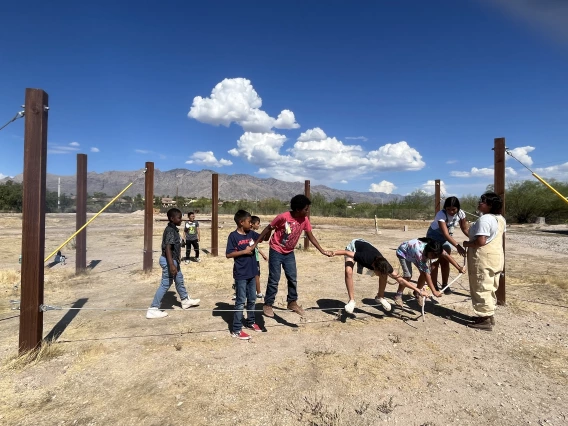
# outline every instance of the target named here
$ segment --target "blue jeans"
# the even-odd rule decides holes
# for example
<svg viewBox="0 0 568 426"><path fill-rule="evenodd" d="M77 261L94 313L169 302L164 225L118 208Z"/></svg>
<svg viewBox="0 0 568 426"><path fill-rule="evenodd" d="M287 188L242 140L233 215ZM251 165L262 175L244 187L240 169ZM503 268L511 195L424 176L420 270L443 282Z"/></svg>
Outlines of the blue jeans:
<svg viewBox="0 0 568 426"><path fill-rule="evenodd" d="M179 270L175 276L170 274L167 260L164 256L160 256L159 263L162 269L162 277L160 285L155 294L151 307L159 308L162 300L164 296L174 280L176 288L181 300L183 300L189 297L184 284L184 278L179 266L178 262L174 260L174 263Z"/></svg>
<svg viewBox="0 0 568 426"><path fill-rule="evenodd" d="M427 232L426 237L434 240L441 243L443 248L448 254L452 252L451 251L452 246L446 239L439 229L432 229L430 226Z"/></svg>
<svg viewBox="0 0 568 426"><path fill-rule="evenodd" d="M269 258L268 262L269 272L267 287L264 304L272 306L275 300L281 275L281 267L283 268L287 281L288 287L287 302L295 301L298 299L297 288L297 272L296 268L295 255L293 251L287 254L282 254L271 248L269 251Z"/></svg>
<svg viewBox="0 0 568 426"><path fill-rule="evenodd" d="M254 313L256 297L256 281L255 277L247 279L235 279L236 291L235 309L232 330L235 334L241 331L243 324L243 310L246 302L247 315L246 324L251 327L255 322L255 311Z"/></svg>

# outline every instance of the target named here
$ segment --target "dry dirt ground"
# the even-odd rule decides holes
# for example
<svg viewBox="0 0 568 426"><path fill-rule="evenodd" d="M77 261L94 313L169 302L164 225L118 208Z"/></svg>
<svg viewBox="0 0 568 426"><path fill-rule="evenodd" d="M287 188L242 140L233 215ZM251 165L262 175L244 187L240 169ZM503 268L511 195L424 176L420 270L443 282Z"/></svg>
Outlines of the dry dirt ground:
<svg viewBox="0 0 568 426"><path fill-rule="evenodd" d="M566 329L568 306L566 269L568 254L568 229L564 226L537 228L533 226L509 227L507 245L507 306L498 308L494 332L475 331L464 327L462 318L471 312L466 277L455 283L456 294L440 298L438 306L428 302L424 323L416 303L408 297L407 308L387 314L373 305L377 279L358 275L355 280L358 309L356 318L345 317L340 308L347 302L342 258L326 258L314 250L297 252L300 303L308 309L305 319L285 310L286 284L281 282L276 319L257 317L265 332L255 334L250 342L237 341L229 336L228 325L232 319L232 261L203 255L203 262L182 266L190 296L201 298L201 307L182 312L173 287L164 300L164 306L174 308L166 319L147 320L144 315L160 280L159 266L149 275L142 274L143 216L138 212L130 215L103 214L87 229L88 261L95 265L86 275L74 276L74 250L65 247L68 263L45 268L45 304L86 308L82 310L53 310L44 314L44 335L54 339L34 361L17 358L19 311L11 309L10 301L19 299L19 257L21 242L21 217L14 215L0 216L0 405L0 423L7 425L184 425L373 425L378 423L408 425L568 425L568 343ZM380 222L381 235L375 235L373 221L313 217L314 233L325 249L342 249L352 238L363 237L377 246L397 266L394 249L404 240L425 235L428 222ZM48 215L46 253L50 252L74 231L74 215ZM220 217L219 252L223 255L227 234L235 228L230 217ZM210 225L202 222L202 247L210 247ZM155 222L154 247L159 247L164 222ZM267 263L262 264L262 283L266 285ZM392 297L396 287L388 286L388 297Z"/></svg>

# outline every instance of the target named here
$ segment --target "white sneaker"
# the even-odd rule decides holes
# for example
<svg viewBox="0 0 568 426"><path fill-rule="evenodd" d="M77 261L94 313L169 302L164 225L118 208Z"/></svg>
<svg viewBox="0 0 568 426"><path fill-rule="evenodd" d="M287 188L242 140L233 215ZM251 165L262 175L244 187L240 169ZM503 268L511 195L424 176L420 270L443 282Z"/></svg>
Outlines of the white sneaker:
<svg viewBox="0 0 568 426"><path fill-rule="evenodd" d="M350 300L345 306L345 311L350 314L352 314L356 305L356 303L354 300Z"/></svg>
<svg viewBox="0 0 568 426"><path fill-rule="evenodd" d="M159 308L154 307L150 307L147 311L146 318L149 319L153 319L167 317L168 313L159 309Z"/></svg>
<svg viewBox="0 0 568 426"><path fill-rule="evenodd" d="M382 306L385 311L390 312L392 308L390 303L384 298L375 297L375 301L378 303Z"/></svg>
<svg viewBox="0 0 568 426"><path fill-rule="evenodd" d="M200 258L196 258L195 261L195 262L200 263L201 261L201 259Z"/></svg>
<svg viewBox="0 0 568 426"><path fill-rule="evenodd" d="M189 298L182 300L181 303L183 309L187 309L193 306L198 306L200 303L200 299L194 299Z"/></svg>

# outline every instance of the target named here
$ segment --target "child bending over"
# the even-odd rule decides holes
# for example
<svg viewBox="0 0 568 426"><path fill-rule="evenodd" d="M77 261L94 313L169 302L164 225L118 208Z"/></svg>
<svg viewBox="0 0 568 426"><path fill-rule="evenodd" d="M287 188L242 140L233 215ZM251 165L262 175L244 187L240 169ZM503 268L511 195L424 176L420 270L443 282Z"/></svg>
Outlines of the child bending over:
<svg viewBox="0 0 568 426"><path fill-rule="evenodd" d="M379 286L375 301L380 304L386 312L391 311L391 304L384 298L384 293L387 283L387 276L396 280L400 286L409 288L422 295L422 291L412 284L408 282L394 272L392 266L372 244L362 239L353 239L347 246L345 250L335 250L332 255L341 255L345 256L345 282L349 298L349 302L345 306L346 312L353 313L356 303L354 299L353 269L356 262L357 264L357 274L363 274L363 268L368 269L372 275L377 275L379 278ZM423 295L427 295L424 291Z"/></svg>

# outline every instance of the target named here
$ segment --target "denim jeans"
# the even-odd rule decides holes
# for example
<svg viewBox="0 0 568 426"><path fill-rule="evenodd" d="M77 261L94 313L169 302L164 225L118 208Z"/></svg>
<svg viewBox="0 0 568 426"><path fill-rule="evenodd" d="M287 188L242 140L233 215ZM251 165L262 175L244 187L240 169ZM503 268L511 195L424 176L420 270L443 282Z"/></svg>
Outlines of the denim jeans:
<svg viewBox="0 0 568 426"><path fill-rule="evenodd" d="M298 299L297 288L297 272L296 268L295 255L293 251L287 254L282 254L271 248L269 251L269 262L268 260L269 273L265 301L265 305L273 305L276 296L281 275L281 267L283 268L287 281L288 287L287 302L295 301Z"/></svg>
<svg viewBox="0 0 568 426"><path fill-rule="evenodd" d="M162 277L160 285L155 294L151 307L159 308L162 300L164 296L174 280L176 288L181 300L183 300L189 297L184 284L184 278L180 269L175 276L171 275L168 266L167 260L164 256L160 256L159 263L162 269ZM177 261L173 260L175 265L179 269L179 265Z"/></svg>
<svg viewBox="0 0 568 426"><path fill-rule="evenodd" d="M248 279L235 279L236 291L235 309L232 328L233 333L237 333L241 331L243 324L243 310L246 302L247 315L246 324L250 326L255 323L255 311L254 313L256 297L256 282L255 277Z"/></svg>

